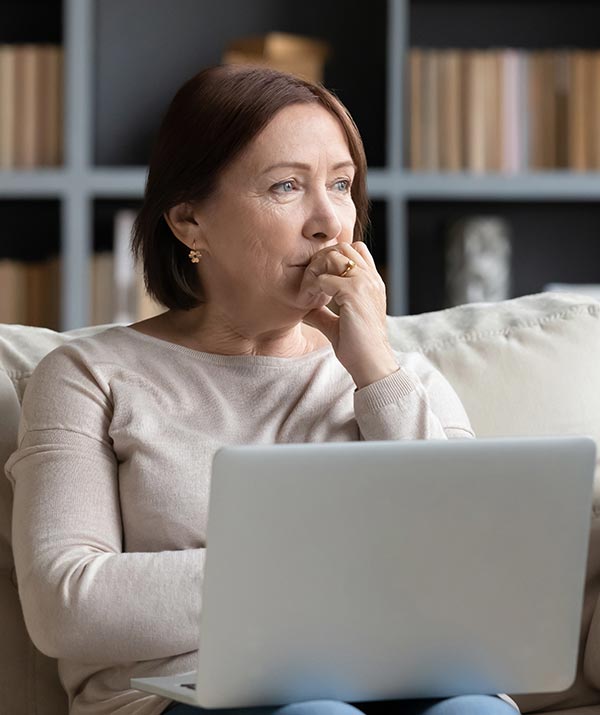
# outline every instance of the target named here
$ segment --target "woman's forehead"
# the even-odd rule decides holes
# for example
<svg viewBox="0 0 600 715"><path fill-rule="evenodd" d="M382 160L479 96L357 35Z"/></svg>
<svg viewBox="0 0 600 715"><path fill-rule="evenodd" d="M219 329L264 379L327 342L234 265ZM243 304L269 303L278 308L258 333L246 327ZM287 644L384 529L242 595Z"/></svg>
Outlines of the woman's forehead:
<svg viewBox="0 0 600 715"><path fill-rule="evenodd" d="M262 172L277 165L292 164L312 164L316 160L326 158L329 166L353 163L344 129L338 119L324 108L314 104L293 105L280 110L264 129L251 142L244 153L248 161L256 165L256 170Z"/></svg>

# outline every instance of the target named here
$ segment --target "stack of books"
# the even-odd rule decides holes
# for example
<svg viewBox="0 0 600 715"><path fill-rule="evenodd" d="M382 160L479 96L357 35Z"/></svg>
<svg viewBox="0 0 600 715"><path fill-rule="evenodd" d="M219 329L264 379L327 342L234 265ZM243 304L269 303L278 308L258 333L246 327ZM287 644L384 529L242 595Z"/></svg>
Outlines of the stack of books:
<svg viewBox="0 0 600 715"><path fill-rule="evenodd" d="M5 258L0 260L0 322L46 327L55 330L59 330L60 282L60 261L57 255L42 261L22 261Z"/></svg>
<svg viewBox="0 0 600 715"><path fill-rule="evenodd" d="M22 45L0 45L0 169L29 168L40 166L54 166L62 163L63 85L63 50L61 46L46 44L26 44Z"/></svg>
<svg viewBox="0 0 600 715"><path fill-rule="evenodd" d="M163 312L167 309L153 300L146 292L141 267L135 263L130 247L131 238L136 212L130 209L123 209L115 213L113 225L113 250L97 252L92 256L91 305L91 324L130 323L143 320Z"/></svg>
<svg viewBox="0 0 600 715"><path fill-rule="evenodd" d="M487 50L443 50L415 48L410 51L408 67L410 93L409 142L410 168L415 171L456 171L514 173L532 170L565 169L576 171L600 170L600 55L600 51L568 50L527 51L515 49Z"/></svg>

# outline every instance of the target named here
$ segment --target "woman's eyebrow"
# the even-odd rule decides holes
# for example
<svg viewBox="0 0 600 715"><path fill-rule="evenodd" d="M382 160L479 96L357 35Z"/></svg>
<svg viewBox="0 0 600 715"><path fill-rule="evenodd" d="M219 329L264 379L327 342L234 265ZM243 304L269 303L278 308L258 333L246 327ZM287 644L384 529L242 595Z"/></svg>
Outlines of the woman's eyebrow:
<svg viewBox="0 0 600 715"><path fill-rule="evenodd" d="M281 168L296 168L309 171L312 167L308 164L300 162L281 162L272 165L263 170L261 173L266 173L274 169ZM356 169L354 162L347 160L338 163L332 166L332 170L338 170L342 168L349 167Z"/></svg>

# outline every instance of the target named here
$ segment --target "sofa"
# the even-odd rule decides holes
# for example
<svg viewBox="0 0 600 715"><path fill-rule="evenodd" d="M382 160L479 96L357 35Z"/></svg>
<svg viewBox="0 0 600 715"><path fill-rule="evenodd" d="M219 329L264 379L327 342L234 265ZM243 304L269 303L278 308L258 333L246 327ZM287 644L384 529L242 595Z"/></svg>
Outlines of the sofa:
<svg viewBox="0 0 600 715"><path fill-rule="evenodd" d="M543 293L496 303L471 304L420 315L387 318L392 345L402 351L421 351L436 365L458 391L478 437L585 434L600 441L600 303L576 294ZM56 662L39 652L29 640L21 614L11 552L11 517L12 493L8 479L0 479L0 687L0 712L12 715L66 715L69 706L57 676ZM523 712L557 712L572 715L600 715L600 479L597 474L594 503L590 516L590 542L577 677L573 686L563 693L512 694ZM41 357L65 341L104 330L109 326L96 326L60 333L45 329L16 325L0 325L0 460L3 466L16 445L20 404L27 381Z"/></svg>

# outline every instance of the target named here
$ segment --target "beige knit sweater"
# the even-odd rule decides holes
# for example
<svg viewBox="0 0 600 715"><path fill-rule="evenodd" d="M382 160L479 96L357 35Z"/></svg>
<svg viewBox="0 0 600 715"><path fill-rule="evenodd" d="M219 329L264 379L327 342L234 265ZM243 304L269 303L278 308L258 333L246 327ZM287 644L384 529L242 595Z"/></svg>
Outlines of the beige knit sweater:
<svg viewBox="0 0 600 715"><path fill-rule="evenodd" d="M130 689L129 678L179 673L194 670L203 571L208 488L213 454L223 444L311 442L388 439L423 439L473 436L465 411L447 380L419 353L398 353L399 371L358 391L330 347L296 358L212 355L179 346L123 326L64 344L45 357L32 375L24 397L17 449L6 462L6 472L15 489L13 543L20 594L29 634L42 652L59 659L59 674L69 697L71 715L109 714L158 715L170 701Z"/></svg>

